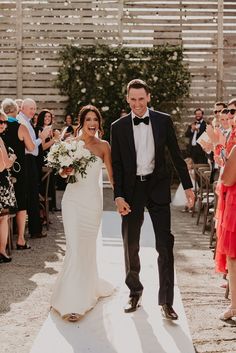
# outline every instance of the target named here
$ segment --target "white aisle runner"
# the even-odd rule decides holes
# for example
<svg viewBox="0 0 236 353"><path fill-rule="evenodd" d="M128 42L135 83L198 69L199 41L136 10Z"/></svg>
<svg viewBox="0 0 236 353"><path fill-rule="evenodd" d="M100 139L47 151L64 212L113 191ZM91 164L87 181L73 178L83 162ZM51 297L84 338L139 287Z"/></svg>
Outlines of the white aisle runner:
<svg viewBox="0 0 236 353"><path fill-rule="evenodd" d="M173 322L163 319L161 315L160 308L157 304L158 279L157 272L157 255L154 249L154 237L149 216L146 215L141 238L141 279L145 289L143 293L142 307L134 313L128 314L123 313L123 307L128 298L128 290L123 283L124 277L123 250L120 235L120 217L114 212L104 212L103 223L103 260L100 269L103 276L114 284L115 291L112 297L99 300L98 304L78 323L71 323L61 320L57 314L51 312L42 327L31 349L31 353L195 353L178 287L175 284L175 300L174 307L179 315L179 321Z"/></svg>

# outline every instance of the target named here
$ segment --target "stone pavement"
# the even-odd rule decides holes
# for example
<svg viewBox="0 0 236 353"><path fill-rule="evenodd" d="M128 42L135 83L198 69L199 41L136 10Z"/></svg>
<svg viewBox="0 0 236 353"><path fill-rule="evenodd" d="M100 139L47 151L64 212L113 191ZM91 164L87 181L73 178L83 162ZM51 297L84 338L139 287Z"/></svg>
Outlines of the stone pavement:
<svg viewBox="0 0 236 353"><path fill-rule="evenodd" d="M60 214L51 214L52 223L48 237L44 239L36 239L31 241L32 249L28 251L14 251L12 264L0 264L0 353L29 353L33 343L40 329L48 315L48 305L53 282L60 267L64 252L63 248L64 238ZM182 214L179 209L172 209L172 228L176 237L175 252L175 260L178 286L181 292L182 299L194 345L196 352L213 353L236 353L236 327L222 322L218 319L219 314L229 302L224 297L224 291L221 287L223 280L221 276L215 274L211 251L208 247L209 241L209 235L201 235L201 227L195 226L195 218L191 218L189 214ZM114 210L110 189L104 189L104 210Z"/></svg>
<svg viewBox="0 0 236 353"><path fill-rule="evenodd" d="M115 290L112 296L98 301L94 309L87 313L83 319L77 323L69 323L61 320L57 314L51 311L36 339L30 353L54 353L82 353L86 352L97 353L186 353L194 353L192 342L178 287L175 283L175 298L174 307L179 315L179 321L173 322L162 319L160 308L157 304L158 278L157 274L156 253L154 249L153 234L151 222L147 214L146 215L141 235L141 247L140 254L142 266L141 271L141 280L144 286L141 308L136 313L126 314L122 311L129 294L127 287L124 284L124 273L123 248L120 236L120 217L117 212L105 211L103 215L102 228L102 244L99 264L101 276L113 284Z"/></svg>

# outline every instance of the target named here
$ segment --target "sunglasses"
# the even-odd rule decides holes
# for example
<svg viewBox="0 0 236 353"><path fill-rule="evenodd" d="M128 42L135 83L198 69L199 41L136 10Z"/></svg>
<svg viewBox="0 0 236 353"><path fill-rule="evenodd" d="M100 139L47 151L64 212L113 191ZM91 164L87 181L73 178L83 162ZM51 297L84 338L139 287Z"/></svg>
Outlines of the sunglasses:
<svg viewBox="0 0 236 353"><path fill-rule="evenodd" d="M0 120L0 125L7 124L7 121L3 120Z"/></svg>
<svg viewBox="0 0 236 353"><path fill-rule="evenodd" d="M220 113L222 110L214 110L214 114Z"/></svg>
<svg viewBox="0 0 236 353"><path fill-rule="evenodd" d="M236 113L236 109L224 109L220 112L223 114L226 114L231 113L229 114L234 115Z"/></svg>

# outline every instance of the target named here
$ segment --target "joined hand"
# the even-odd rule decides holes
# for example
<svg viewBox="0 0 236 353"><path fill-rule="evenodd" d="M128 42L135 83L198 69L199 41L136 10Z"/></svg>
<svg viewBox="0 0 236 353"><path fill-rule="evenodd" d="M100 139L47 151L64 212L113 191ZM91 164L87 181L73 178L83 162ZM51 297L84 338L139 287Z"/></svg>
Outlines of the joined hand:
<svg viewBox="0 0 236 353"><path fill-rule="evenodd" d="M132 211L131 210L129 204L122 198L117 198L116 201L117 211L123 216L127 215L127 214Z"/></svg>
<svg viewBox="0 0 236 353"><path fill-rule="evenodd" d="M194 206L195 196L195 195L192 189L186 189L185 192L188 204L188 207L191 208Z"/></svg>

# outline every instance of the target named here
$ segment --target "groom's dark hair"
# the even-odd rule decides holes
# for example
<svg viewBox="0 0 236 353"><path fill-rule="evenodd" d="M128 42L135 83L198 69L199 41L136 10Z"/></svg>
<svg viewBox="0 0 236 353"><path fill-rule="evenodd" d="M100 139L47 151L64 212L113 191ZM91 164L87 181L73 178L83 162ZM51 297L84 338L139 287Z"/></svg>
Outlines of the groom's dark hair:
<svg viewBox="0 0 236 353"><path fill-rule="evenodd" d="M127 86L127 94L128 94L130 89L132 88L137 89L144 88L144 89L148 95L150 93L150 89L146 82L140 79L134 79L130 81Z"/></svg>

